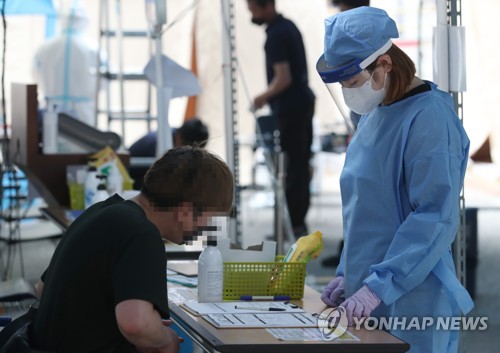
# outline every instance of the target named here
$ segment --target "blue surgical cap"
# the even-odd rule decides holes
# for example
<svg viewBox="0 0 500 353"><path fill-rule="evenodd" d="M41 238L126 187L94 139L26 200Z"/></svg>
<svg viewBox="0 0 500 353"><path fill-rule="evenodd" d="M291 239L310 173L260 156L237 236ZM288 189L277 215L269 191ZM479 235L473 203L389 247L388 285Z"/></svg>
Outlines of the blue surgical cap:
<svg viewBox="0 0 500 353"><path fill-rule="evenodd" d="M395 23L384 10L365 6L342 12L325 20L324 55L318 60L317 69L325 82L335 82L344 80L356 75L389 49L391 45L390 39L400 37ZM368 57L377 54L372 58Z"/></svg>

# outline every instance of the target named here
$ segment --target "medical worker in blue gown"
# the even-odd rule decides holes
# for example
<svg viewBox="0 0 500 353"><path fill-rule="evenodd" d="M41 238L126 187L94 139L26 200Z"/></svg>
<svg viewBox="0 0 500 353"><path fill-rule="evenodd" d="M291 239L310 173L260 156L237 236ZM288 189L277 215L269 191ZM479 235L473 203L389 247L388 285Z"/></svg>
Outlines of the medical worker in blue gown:
<svg viewBox="0 0 500 353"><path fill-rule="evenodd" d="M324 289L322 299L328 306L344 306L351 325L354 317L393 317L404 318L423 317L456 317L467 313L474 307L471 298L456 276L451 251L451 246L457 232L459 216L459 196L463 183L468 156L469 140L455 112L450 95L438 89L435 84L416 77L414 62L390 40L399 36L396 25L386 12L376 8L362 7L340 13L326 20L325 50L317 65L317 69L325 84L340 82L345 102L351 110L362 115L356 132L347 150L345 163L340 179L342 200L345 244L335 278ZM422 330L402 330L400 324L390 332L410 344L410 352L433 353L458 352L458 332L451 330L437 330L435 325Z"/></svg>

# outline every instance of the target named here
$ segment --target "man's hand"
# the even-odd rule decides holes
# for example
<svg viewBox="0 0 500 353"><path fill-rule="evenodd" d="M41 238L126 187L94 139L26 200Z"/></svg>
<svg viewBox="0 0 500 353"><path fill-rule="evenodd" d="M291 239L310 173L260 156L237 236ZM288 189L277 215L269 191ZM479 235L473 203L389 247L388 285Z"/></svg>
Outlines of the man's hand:
<svg viewBox="0 0 500 353"><path fill-rule="evenodd" d="M254 98L253 105L253 110L255 111L261 108L266 104L267 104L267 99L265 95L263 94L260 95Z"/></svg>
<svg viewBox="0 0 500 353"><path fill-rule="evenodd" d="M163 320L152 304L149 302L137 299L130 299L118 303L115 308L115 313L119 330L122 334L131 344L135 346L137 351L141 353L178 353L182 340L175 331L168 327L172 324L172 320Z"/></svg>
<svg viewBox="0 0 500 353"><path fill-rule="evenodd" d="M257 110L263 107L269 100L285 91L292 83L292 77L289 63L285 61L286 62L280 62L273 64L274 79L270 83L266 91L254 98L253 103L253 109Z"/></svg>
<svg viewBox="0 0 500 353"><path fill-rule="evenodd" d="M180 350L180 344L184 342L184 339L178 336L177 336L176 332L169 328L169 334L171 338L169 344L162 347L155 348L141 347L136 347L136 352L139 353L178 353ZM166 320L163 322L165 326L169 326L172 322L171 320Z"/></svg>

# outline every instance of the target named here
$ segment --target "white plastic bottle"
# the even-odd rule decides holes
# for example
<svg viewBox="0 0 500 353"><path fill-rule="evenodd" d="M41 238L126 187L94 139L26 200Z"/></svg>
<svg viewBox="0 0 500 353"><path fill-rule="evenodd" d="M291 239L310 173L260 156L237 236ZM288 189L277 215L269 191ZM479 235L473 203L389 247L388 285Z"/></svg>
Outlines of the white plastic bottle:
<svg viewBox="0 0 500 353"><path fill-rule="evenodd" d="M43 114L43 118L42 125L43 126L42 133L42 143L43 141L42 149L44 154L54 154L58 152L58 114L56 105L52 106L48 105L46 110Z"/></svg>
<svg viewBox="0 0 500 353"><path fill-rule="evenodd" d="M99 186L99 181L97 177L97 169L94 165L90 164L88 168L87 173L85 180L84 187L84 205L86 209L92 205L94 196L97 190L98 184Z"/></svg>
<svg viewBox="0 0 500 353"><path fill-rule="evenodd" d="M110 196L116 194L114 193L121 194L123 193L123 178L116 165L112 165L111 170L110 168L107 185L107 190Z"/></svg>
<svg viewBox="0 0 500 353"><path fill-rule="evenodd" d="M211 302L222 302L223 282L223 260L220 252L216 246L215 242L208 241L208 245L200 255L198 262L198 302L202 303Z"/></svg>
<svg viewBox="0 0 500 353"><path fill-rule="evenodd" d="M96 178L100 181L97 187L97 189L93 197L92 204L106 200L109 196L106 186L106 176L104 175L97 175Z"/></svg>

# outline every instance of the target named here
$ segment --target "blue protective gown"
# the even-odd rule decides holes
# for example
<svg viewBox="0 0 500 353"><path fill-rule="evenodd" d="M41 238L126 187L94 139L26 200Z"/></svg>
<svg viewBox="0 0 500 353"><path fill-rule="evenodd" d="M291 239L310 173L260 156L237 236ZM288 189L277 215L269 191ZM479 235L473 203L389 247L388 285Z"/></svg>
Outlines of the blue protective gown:
<svg viewBox="0 0 500 353"><path fill-rule="evenodd" d="M460 121L454 111L451 97L431 83L431 90L414 95L388 106L380 106L361 118L358 129L347 150L345 163L340 179L343 208L344 246L337 274L345 276L345 294L348 298L365 283L383 302L371 314L375 317L406 317L441 316L452 317L469 312L474 305L469 295L457 279L451 252L451 245L458 229L459 211L459 196L463 183L468 156L469 141ZM458 345L458 331L438 331L432 327L422 331L391 331L394 335L411 344L411 352L433 353L456 352Z"/></svg>

